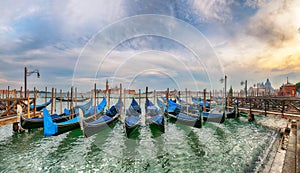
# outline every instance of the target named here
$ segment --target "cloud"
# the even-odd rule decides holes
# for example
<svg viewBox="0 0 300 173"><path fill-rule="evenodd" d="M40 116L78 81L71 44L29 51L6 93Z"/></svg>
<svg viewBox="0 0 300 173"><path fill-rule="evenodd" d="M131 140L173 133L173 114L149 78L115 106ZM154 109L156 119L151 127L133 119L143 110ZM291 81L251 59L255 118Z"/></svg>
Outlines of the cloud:
<svg viewBox="0 0 300 173"><path fill-rule="evenodd" d="M233 1L234 0L174 1L170 0L164 1L157 0L149 1L133 1L129 0L112 2L91 0L87 2L75 1L65 1L33 2L3 1L0 5L1 14L0 19L0 67L3 71L1 77L7 82L1 83L0 88L9 85L14 85L23 80L23 71L24 65L31 69L38 67L41 72L41 79L30 77L29 86L36 85L43 87L47 85L55 85L59 87L69 87L72 82L72 77L77 58L82 50L84 51L81 62L83 74L81 84L88 83L95 75L103 54L102 50L95 51L98 45L89 50L83 50L84 46L89 44L98 33L118 20L137 15L146 14L158 14L172 16L186 22L200 31L211 44L220 59L204 59L212 55L202 52L199 62L191 52L175 41L167 38L159 38L152 36L134 38L123 41L109 54L99 74L99 80L111 77L110 69L117 68L123 60L135 54L150 50L166 52L179 58L175 60L162 53L151 61L152 54L145 54L143 62L138 59L134 62L130 61L135 67L125 66L138 71L147 70L147 63L154 69L159 69L175 67L177 71L173 70L167 71L174 76L178 75L178 71L187 72L187 67L178 65L184 63L195 77L203 79L196 84L205 86L208 80L206 78L207 74L200 61L206 60L207 69L220 61L232 82L239 86L239 81L247 78L256 82L271 76L277 76L281 74L289 74L299 71L300 62L299 58L300 52L299 48L300 38L300 2L295 0L289 1L277 0L273 1L259 0ZM121 27L106 37L105 43L110 43L111 39L118 38L125 27ZM175 32L174 23L170 22L165 29L166 33ZM178 37L186 39L193 39L183 30L177 33ZM121 73L125 82L130 82L129 70ZM154 73L150 75L142 75L144 81L155 76L160 79L161 75ZM220 67L216 69L214 68L208 69L212 71L224 70ZM198 48L204 44L196 40L191 40L198 43ZM161 26L152 26L158 30L162 29ZM186 81L185 84L192 85L192 81ZM147 20L140 24L146 26ZM114 80L122 80L118 76ZM162 87L168 83L161 83Z"/></svg>
<svg viewBox="0 0 300 173"><path fill-rule="evenodd" d="M270 46L275 47L279 47L285 42L290 40L294 38L294 37L297 32L297 28L299 27L299 23L298 23L295 15L299 15L299 2L295 1L283 1L277 0L277 1L264 4L260 6L261 10L258 11L255 16L250 19L248 27L246 32L255 37L262 40L267 42Z"/></svg>

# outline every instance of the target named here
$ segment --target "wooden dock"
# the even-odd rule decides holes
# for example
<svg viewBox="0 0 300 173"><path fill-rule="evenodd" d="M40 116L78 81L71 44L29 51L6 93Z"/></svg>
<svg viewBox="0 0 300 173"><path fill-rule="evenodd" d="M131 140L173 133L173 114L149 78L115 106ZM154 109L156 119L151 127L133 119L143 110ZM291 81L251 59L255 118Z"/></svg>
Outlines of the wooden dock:
<svg viewBox="0 0 300 173"><path fill-rule="evenodd" d="M238 113L239 112L246 112L250 117L248 118L254 118L254 116L260 114L258 115L272 116L289 119L294 120L300 120L300 98L296 97L288 97L268 96L252 96L248 97L228 97L227 101L228 103L227 109L234 109L235 106Z"/></svg>

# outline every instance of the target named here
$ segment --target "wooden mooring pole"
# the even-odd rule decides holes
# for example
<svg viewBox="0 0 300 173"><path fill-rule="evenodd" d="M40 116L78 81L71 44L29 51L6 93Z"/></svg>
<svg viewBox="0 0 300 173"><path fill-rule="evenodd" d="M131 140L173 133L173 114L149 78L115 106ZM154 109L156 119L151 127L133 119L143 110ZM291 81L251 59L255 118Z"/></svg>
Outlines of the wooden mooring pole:
<svg viewBox="0 0 300 173"><path fill-rule="evenodd" d="M51 101L51 114L54 114L54 88L52 88Z"/></svg>
<svg viewBox="0 0 300 173"><path fill-rule="evenodd" d="M204 89L203 92L203 111L206 112L206 89Z"/></svg>
<svg viewBox="0 0 300 173"><path fill-rule="evenodd" d="M62 114L63 113L62 106L62 89L60 89L60 113Z"/></svg>
<svg viewBox="0 0 300 173"><path fill-rule="evenodd" d="M141 89L139 89L139 105L141 105Z"/></svg>
<svg viewBox="0 0 300 173"><path fill-rule="evenodd" d="M122 114L122 104L120 104L120 109L119 107L120 113L120 121L122 121L122 117L123 119ZM120 99L122 103L122 85L120 82ZM125 108L125 105L124 106Z"/></svg>

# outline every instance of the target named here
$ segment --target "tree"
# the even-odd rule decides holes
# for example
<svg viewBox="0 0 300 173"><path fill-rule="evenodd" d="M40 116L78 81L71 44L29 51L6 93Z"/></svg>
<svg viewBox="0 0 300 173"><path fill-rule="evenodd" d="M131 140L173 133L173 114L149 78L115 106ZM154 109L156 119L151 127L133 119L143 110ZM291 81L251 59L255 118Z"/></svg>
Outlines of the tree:
<svg viewBox="0 0 300 173"><path fill-rule="evenodd" d="M296 83L296 91L299 92L300 92L300 82Z"/></svg>
<svg viewBox="0 0 300 173"><path fill-rule="evenodd" d="M232 98L233 94L233 91L232 86L230 86L229 93L229 94Z"/></svg>

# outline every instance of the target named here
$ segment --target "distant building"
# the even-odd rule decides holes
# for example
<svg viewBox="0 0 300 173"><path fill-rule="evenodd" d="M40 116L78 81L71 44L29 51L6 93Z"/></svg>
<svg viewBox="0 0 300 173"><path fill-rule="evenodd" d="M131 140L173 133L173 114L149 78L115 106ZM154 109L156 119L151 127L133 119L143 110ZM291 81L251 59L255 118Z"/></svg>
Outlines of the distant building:
<svg viewBox="0 0 300 173"><path fill-rule="evenodd" d="M248 93L253 96L255 95L259 96L266 95L276 95L276 93L274 89L271 84L270 80L267 78L266 82L264 84L263 82L255 84L254 87L250 87L248 90Z"/></svg>
<svg viewBox="0 0 300 173"><path fill-rule="evenodd" d="M280 96L286 96L295 97L296 95L296 85L289 82L287 77L287 82L286 84L282 84L282 85L279 90L277 95Z"/></svg>

